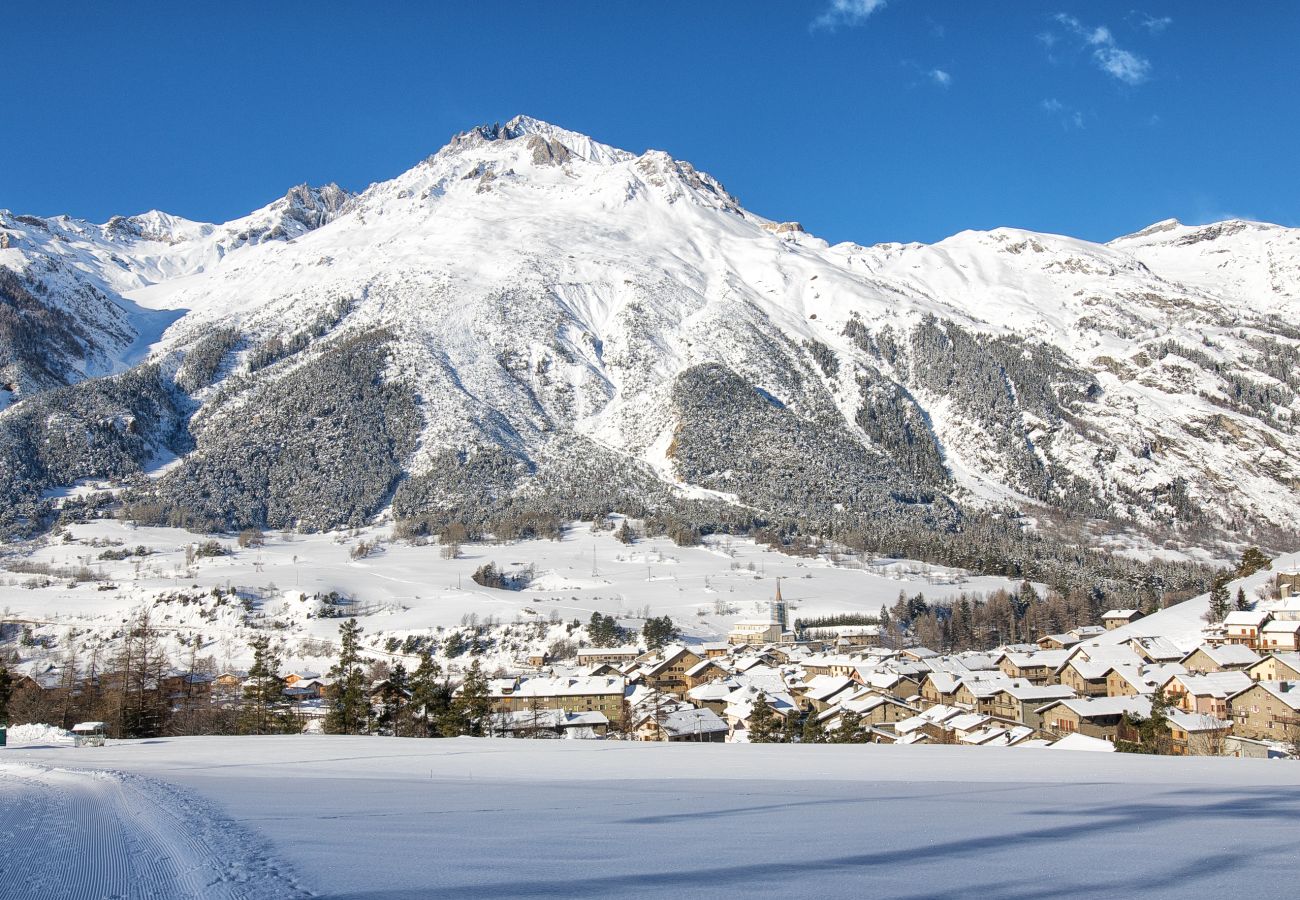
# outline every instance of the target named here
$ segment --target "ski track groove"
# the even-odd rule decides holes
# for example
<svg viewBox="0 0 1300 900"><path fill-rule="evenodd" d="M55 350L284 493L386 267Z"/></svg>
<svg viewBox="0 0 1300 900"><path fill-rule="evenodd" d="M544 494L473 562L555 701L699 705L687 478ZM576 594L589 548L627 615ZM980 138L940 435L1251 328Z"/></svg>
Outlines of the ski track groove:
<svg viewBox="0 0 1300 900"><path fill-rule="evenodd" d="M238 825L212 804L171 785L137 775L0 763L0 900L156 900L294 900L312 897L288 867L276 860L266 839Z"/></svg>

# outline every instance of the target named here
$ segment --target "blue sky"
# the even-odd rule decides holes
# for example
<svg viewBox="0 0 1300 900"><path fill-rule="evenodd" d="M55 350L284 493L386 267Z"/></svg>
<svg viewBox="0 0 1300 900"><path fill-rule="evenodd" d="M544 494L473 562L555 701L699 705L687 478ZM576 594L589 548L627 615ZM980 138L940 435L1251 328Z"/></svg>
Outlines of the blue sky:
<svg viewBox="0 0 1300 900"><path fill-rule="evenodd" d="M196 219L224 221L262 205L297 183L334 181L353 189L394 176L437 149L455 132L524 112L635 151L661 148L714 174L754 212L794 220L832 241L936 240L963 229L1010 225L1105 240L1171 215L1192 223L1237 215L1299 226L1300 3L1143 2L971 2L967 0L803 0L689 3L312 3L281 0L274 3L121 3L15 4L4 13L0 206L41 215L66 212L98 221L155 207Z"/></svg>

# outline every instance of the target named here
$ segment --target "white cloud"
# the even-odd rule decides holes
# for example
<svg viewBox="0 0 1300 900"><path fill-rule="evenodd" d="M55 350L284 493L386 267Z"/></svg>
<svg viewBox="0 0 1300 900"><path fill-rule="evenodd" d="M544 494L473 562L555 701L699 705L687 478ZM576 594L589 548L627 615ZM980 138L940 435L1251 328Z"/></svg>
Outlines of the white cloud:
<svg viewBox="0 0 1300 900"><path fill-rule="evenodd" d="M1100 70L1126 84L1135 85L1142 83L1150 77L1152 66L1149 60L1119 46L1112 32L1105 25L1093 27L1084 26L1076 17L1061 12L1053 18L1070 31L1088 47L1092 47L1092 59Z"/></svg>
<svg viewBox="0 0 1300 900"><path fill-rule="evenodd" d="M1140 84L1149 77L1151 68L1149 61L1130 52L1114 46L1102 46L1095 51L1094 58L1101 69L1122 82L1132 85Z"/></svg>
<svg viewBox="0 0 1300 900"><path fill-rule="evenodd" d="M1148 14L1139 13L1138 26L1145 29L1152 34L1157 34L1161 33L1174 23L1172 17L1154 17Z"/></svg>
<svg viewBox="0 0 1300 900"><path fill-rule="evenodd" d="M812 29L824 28L832 31L842 25L855 26L862 24L874 13L886 6L887 0L832 0L826 10L812 22Z"/></svg>
<svg viewBox="0 0 1300 900"><path fill-rule="evenodd" d="M1086 120L1082 111L1066 105L1056 98L1045 98L1038 103L1039 107L1047 114L1057 118L1063 128L1067 130L1072 128L1081 130L1086 127Z"/></svg>
<svg viewBox="0 0 1300 900"><path fill-rule="evenodd" d="M928 73L930 77L939 87L947 88L951 85L952 77L947 71L935 68Z"/></svg>

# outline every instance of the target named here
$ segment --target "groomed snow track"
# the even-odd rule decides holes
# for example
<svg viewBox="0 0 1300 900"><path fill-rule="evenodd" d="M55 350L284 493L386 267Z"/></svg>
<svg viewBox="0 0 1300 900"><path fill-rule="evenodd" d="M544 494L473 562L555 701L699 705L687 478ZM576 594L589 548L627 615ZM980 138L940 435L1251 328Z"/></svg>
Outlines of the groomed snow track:
<svg viewBox="0 0 1300 900"><path fill-rule="evenodd" d="M0 763L0 899L60 898L64 900L135 900L139 898L266 898L270 899L311 897L288 868L274 859L264 840L237 825L209 803L161 782L129 774Z"/></svg>

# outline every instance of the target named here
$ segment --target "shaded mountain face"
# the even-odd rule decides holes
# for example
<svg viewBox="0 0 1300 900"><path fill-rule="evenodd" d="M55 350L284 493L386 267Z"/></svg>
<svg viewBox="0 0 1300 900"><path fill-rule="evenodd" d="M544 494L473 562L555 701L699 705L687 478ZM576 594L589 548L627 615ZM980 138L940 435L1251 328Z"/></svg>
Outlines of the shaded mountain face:
<svg viewBox="0 0 1300 900"><path fill-rule="evenodd" d="M658 150L636 155L523 116L462 134L410 171L358 194L303 187L240 221L213 226L155 213L98 224L0 215L0 356L10 397L0 419L0 451L15 461L42 439L57 387L63 439L39 466L13 467L1 484L13 529L42 521L42 492L80 477L127 477L178 455L164 476L137 488L136 498L187 524L321 528L358 523L389 507L401 518L478 519L540 512L578 516L606 509L686 509L700 523L726 512L822 527L856 525L928 532L957 530L971 510L1056 511L1201 537L1293 522L1300 471L1294 427L1300 378L1300 238L1296 230L1240 221L1195 228L1168 221L1106 245L1010 229L962 233L937 244L829 245L795 226L752 215L712 177Z"/></svg>

